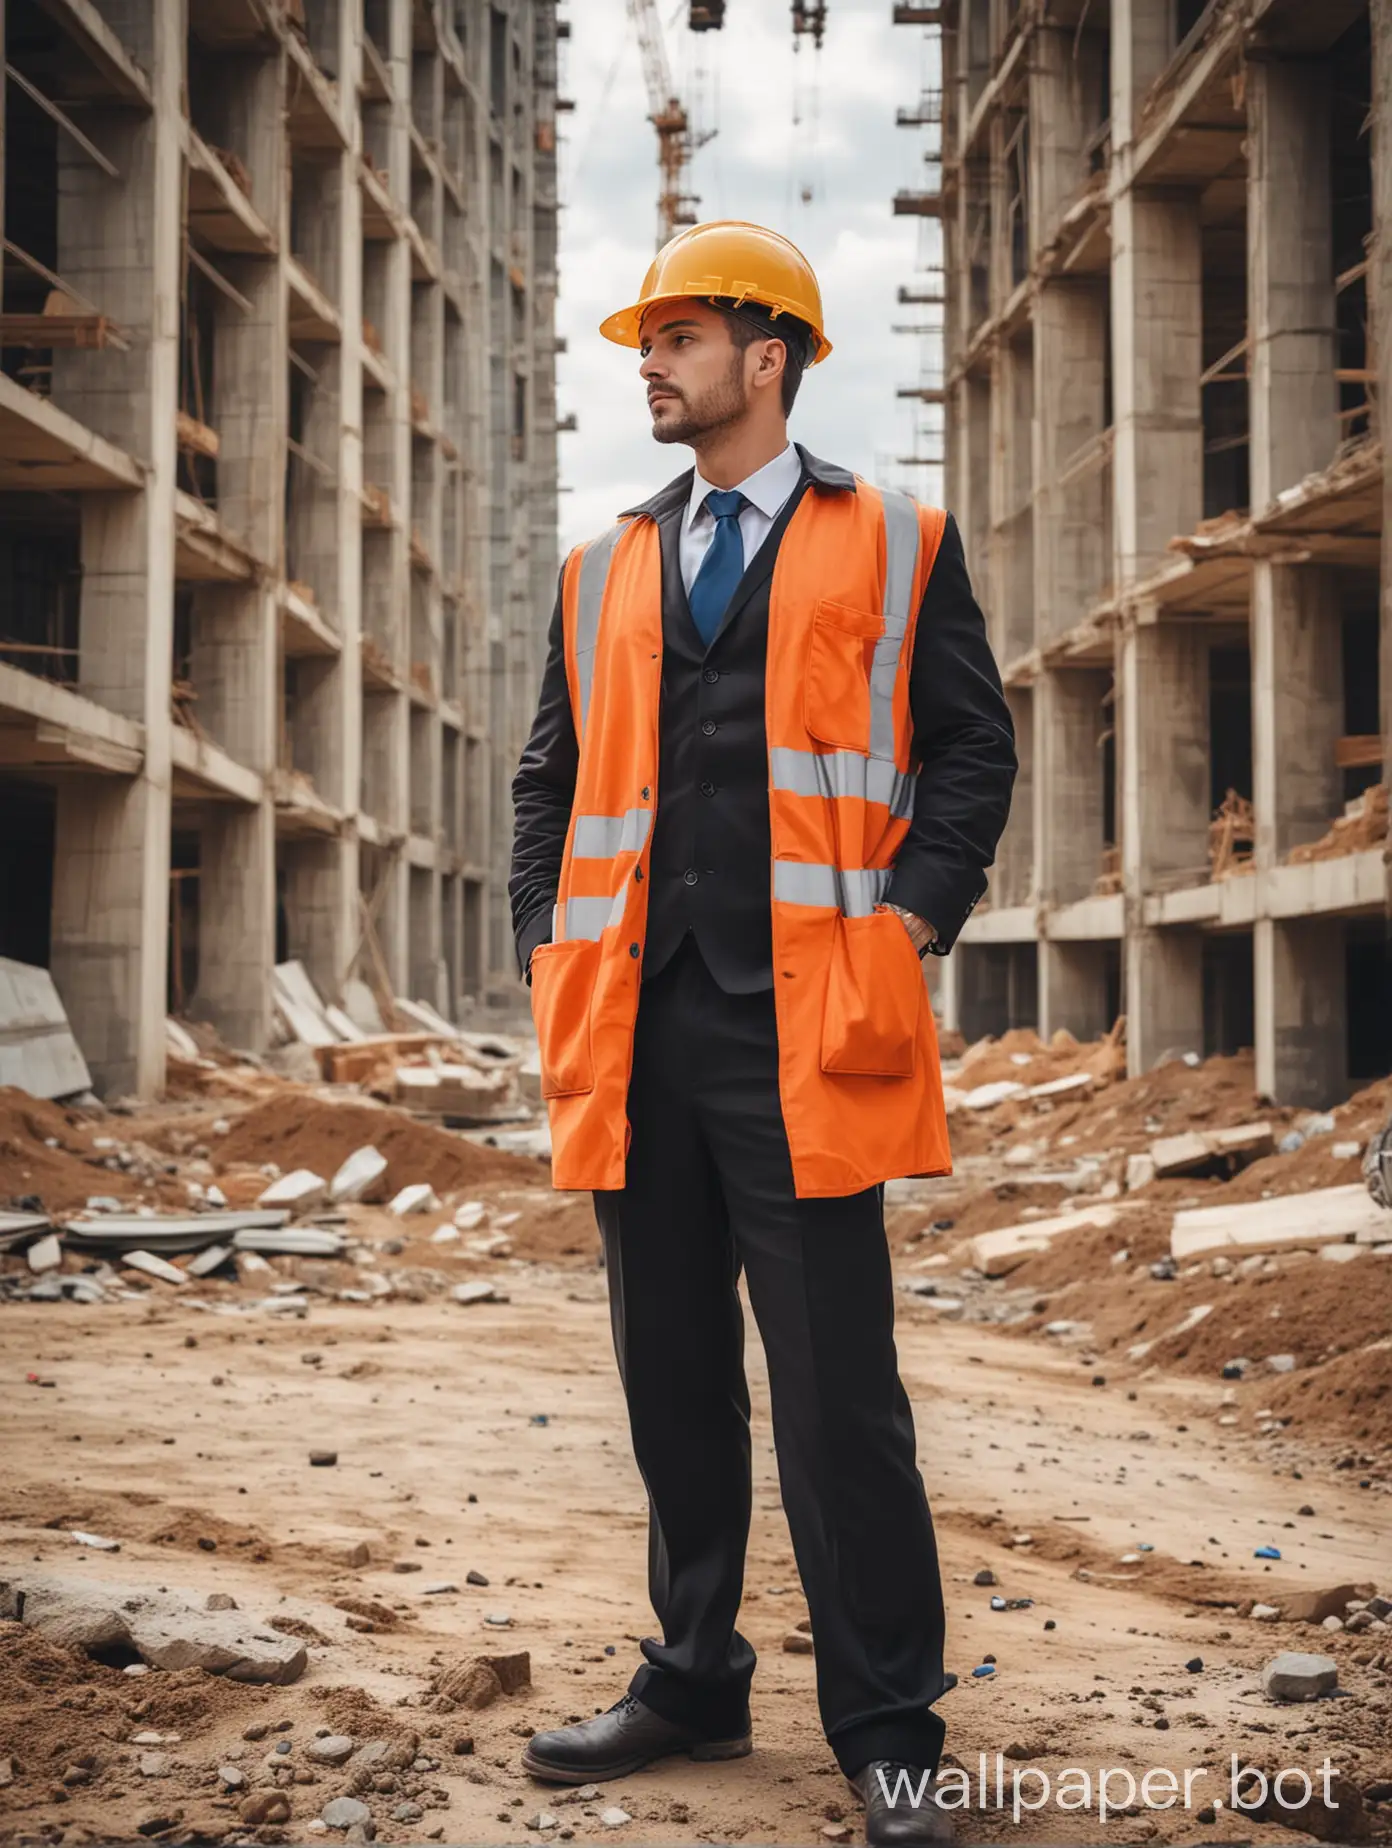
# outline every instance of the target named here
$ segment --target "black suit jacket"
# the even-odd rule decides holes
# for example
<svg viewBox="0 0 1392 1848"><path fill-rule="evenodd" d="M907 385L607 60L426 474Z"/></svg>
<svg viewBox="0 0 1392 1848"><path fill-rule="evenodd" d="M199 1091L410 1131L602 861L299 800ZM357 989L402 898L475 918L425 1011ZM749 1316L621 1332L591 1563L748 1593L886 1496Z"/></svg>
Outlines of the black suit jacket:
<svg viewBox="0 0 1392 1848"><path fill-rule="evenodd" d="M637 509L658 522L662 557L664 647L657 798L643 976L650 980L691 928L716 979L731 993L771 986L770 842L764 680L771 578L781 538L803 493L855 492L854 476L797 448L804 467L799 484L748 568L708 650L694 627L679 567L679 536L693 478L690 470ZM910 674L910 706L919 772L911 826L896 858L887 899L925 917L938 932L932 952L945 955L986 887L985 873L1007 818L1016 765L1012 724L979 608L972 595L957 527L950 517L920 607ZM561 598L557 594L537 715L512 786L516 825L509 888L519 968L524 974L534 945L548 939L576 783L578 751L566 682Z"/></svg>

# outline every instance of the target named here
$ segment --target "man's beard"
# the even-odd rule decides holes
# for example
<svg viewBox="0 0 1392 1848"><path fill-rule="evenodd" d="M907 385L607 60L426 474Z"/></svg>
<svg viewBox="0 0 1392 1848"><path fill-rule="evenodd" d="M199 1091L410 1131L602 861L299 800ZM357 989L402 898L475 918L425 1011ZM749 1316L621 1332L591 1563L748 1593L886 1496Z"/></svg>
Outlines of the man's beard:
<svg viewBox="0 0 1392 1848"><path fill-rule="evenodd" d="M683 415L654 420L652 433L656 441L663 444L691 443L739 420L748 408L743 378L743 355L737 352L725 380L711 387L693 404L683 396L678 398Z"/></svg>

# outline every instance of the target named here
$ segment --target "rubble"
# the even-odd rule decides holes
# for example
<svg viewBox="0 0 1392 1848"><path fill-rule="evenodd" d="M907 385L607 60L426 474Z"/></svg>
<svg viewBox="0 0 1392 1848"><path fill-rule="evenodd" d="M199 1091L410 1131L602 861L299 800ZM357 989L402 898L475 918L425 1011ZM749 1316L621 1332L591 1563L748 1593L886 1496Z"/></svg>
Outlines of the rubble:
<svg viewBox="0 0 1392 1848"><path fill-rule="evenodd" d="M1155 1177L1162 1178L1211 1172L1234 1173L1238 1167L1272 1153L1275 1147L1275 1137L1269 1121L1199 1132L1193 1131L1156 1141L1151 1145L1149 1156Z"/></svg>
<svg viewBox="0 0 1392 1848"><path fill-rule="evenodd" d="M421 1213L439 1211L441 1203L433 1188L427 1182L418 1182L402 1188L389 1203L388 1210L398 1218Z"/></svg>
<svg viewBox="0 0 1392 1848"><path fill-rule="evenodd" d="M1175 1213L1171 1235L1171 1253L1179 1261L1204 1252L1229 1248L1262 1249L1299 1244L1317 1245L1354 1240L1371 1242L1387 1237L1387 1217L1357 1183L1263 1201L1183 1210Z"/></svg>
<svg viewBox="0 0 1392 1848"><path fill-rule="evenodd" d="M124 1253L123 1265L162 1282L176 1286L182 1286L190 1280L187 1273L153 1253L138 1249Z"/></svg>
<svg viewBox="0 0 1392 1848"><path fill-rule="evenodd" d="M970 1261L987 1276L1006 1275L1021 1257L1047 1248L1056 1237L1085 1226L1108 1227L1116 1220L1116 1207L1100 1202L1094 1206L1047 1218L1041 1218L977 1235L969 1241Z"/></svg>
<svg viewBox="0 0 1392 1848"><path fill-rule="evenodd" d="M259 1196L257 1204L263 1207L285 1207L290 1213L305 1212L322 1204L327 1195L328 1185L324 1178L308 1169L297 1169L272 1182Z"/></svg>
<svg viewBox="0 0 1392 1848"><path fill-rule="evenodd" d="M50 1233L34 1241L29 1247L25 1255L30 1270L38 1275L58 1268L62 1261L62 1248L58 1235Z"/></svg>
<svg viewBox="0 0 1392 1848"><path fill-rule="evenodd" d="M342 1163L329 1184L329 1199L337 1205L363 1200L385 1176L388 1165L386 1159L374 1146L369 1145L355 1151Z"/></svg>
<svg viewBox="0 0 1392 1848"><path fill-rule="evenodd" d="M49 970L0 957L0 1086L15 1086L35 1098L52 1099L87 1092L92 1084L89 1071L73 1035Z"/></svg>
<svg viewBox="0 0 1392 1848"><path fill-rule="evenodd" d="M1268 1662L1262 1670L1261 1681L1263 1689L1270 1698L1282 1702L1302 1702L1312 1700L1331 1692L1338 1686L1338 1665L1331 1657L1300 1652L1283 1652Z"/></svg>
<svg viewBox="0 0 1392 1848"><path fill-rule="evenodd" d="M0 1614L35 1630L57 1644L100 1658L124 1647L134 1652L151 1668L168 1670L193 1667L237 1681L286 1685L298 1679L308 1662L304 1645L295 1638L259 1628L240 1613L201 1610L171 1594L139 1586L87 1581L20 1571L0 1579Z"/></svg>

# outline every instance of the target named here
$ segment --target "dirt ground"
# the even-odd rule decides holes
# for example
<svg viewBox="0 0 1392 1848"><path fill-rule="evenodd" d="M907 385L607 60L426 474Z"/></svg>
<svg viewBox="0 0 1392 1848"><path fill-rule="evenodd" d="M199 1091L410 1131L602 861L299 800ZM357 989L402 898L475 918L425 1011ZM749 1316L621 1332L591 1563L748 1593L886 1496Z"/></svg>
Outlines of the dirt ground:
<svg viewBox="0 0 1392 1848"><path fill-rule="evenodd" d="M380 1840L528 1840L526 1822L547 1808L576 1833L653 1841L817 1841L856 1812L817 1727L812 1660L781 1648L805 1614L779 1503L756 1346L756 1517L742 1624L758 1651L753 1757L718 1767L671 1761L575 1803L522 1774L517 1755L531 1730L591 1714L622 1692L647 1630L643 1493L628 1451L600 1273L532 1264L508 1270L508 1301L464 1308L436 1301L371 1308L315 1302L306 1319L216 1317L170 1303L5 1308L0 1326L7 1403L2 1561L179 1590L198 1603L215 1590L310 1641L310 1670L289 1689L242 1688L192 1671L138 1678L63 1656L14 1627L0 1646L0 1752L15 1758L16 1780L0 1796L5 1841L118 1839L163 1821L178 1839L303 1839L297 1832L347 1780L337 1771L291 1789L292 1828L245 1830L216 1779L220 1764L256 1769L270 1745L243 1742L247 1725L285 1722L295 1755L324 1724L387 1740L409 1727L440 1768L423 1779L446 1799L417 1825L390 1820L400 1792L371 1795ZM1326 1755L1359 1786L1391 1774L1392 1677L1369 1664L1368 1638L1317 1635L1339 1662L1344 1699L1281 1709L1260 1694L1256 1672L1277 1647L1311 1647L1315 1633L1240 1619L1241 1600L1388 1574L1388 1502L1331 1465L1272 1467L1259 1443L1217 1428L1218 1385L1158 1376L1095 1386L1076 1358L981 1327L946 1324L906 1297L899 1340L943 1552L955 1688L942 1702L951 1751L977 1782L978 1755L1004 1753L1005 1787L1021 1767L1204 1767L1190 1814L1026 1815L1018 1825L980 1803L958 1819L963 1841L1292 1840L1273 1824L1196 1821L1203 1797L1228 1794L1228 1758L1316 1768ZM430 1710L433 1673L482 1652L528 1650L532 1685L477 1713ZM175 1734L167 1777L142 1779L132 1735L149 1728ZM996 1614L972 1577L985 1565L1030 1609ZM68 1538L74 1527L119 1539L119 1554L93 1554ZM370 1634L350 1629L343 1600L383 1608ZM633 1819L611 1832L596 1813L615 1802ZM89 1783L60 1781L82 1755L92 1758ZM335 1468L308 1466L316 1447L338 1450ZM1279 1544L1279 1564L1253 1560L1254 1547ZM338 1564L362 1540L369 1563ZM990 1654L994 1676L969 1673Z"/></svg>
<svg viewBox="0 0 1392 1848"><path fill-rule="evenodd" d="M517 1762L531 1732L599 1712L623 1692L654 1622L646 1597L645 1498L629 1449L589 1196L553 1193L544 1161L487 1148L365 1103L230 1083L136 1116L89 1118L0 1094L0 1190L66 1207L97 1191L171 1207L214 1178L235 1204L264 1187L268 1164L330 1167L370 1136L392 1163L381 1191L426 1177L443 1196L439 1212L398 1222L378 1203L349 1207L347 1259L286 1259L174 1289L125 1270L99 1305L0 1301L0 1376L6 1388L0 1499L0 1580L35 1570L174 1593L201 1607L213 1593L308 1649L308 1670L288 1688L245 1686L189 1668L133 1676L0 1621L0 1844L340 1840L318 1815L340 1793L368 1802L378 1841L859 1841L860 1817L817 1724L813 1656L783 1648L807 1616L780 1507L761 1351L750 1324L757 1494L741 1627L758 1650L751 1758L701 1767L681 1758L583 1794L535 1783ZM1248 1119L1256 1110L1248 1065L1220 1060L1108 1085L1086 1105L1009 1105L954 1123L958 1177L896 1192L887 1223L901 1285L937 1280L943 1296L899 1294L899 1347L942 1555L954 1689L941 1702L964 1843L1392 1841L1392 1634L1254 1620L1251 1607L1337 1586L1392 1595L1392 1261L1369 1253L1342 1265L1288 1252L1238 1274L1195 1263L1167 1282L1152 1278L1176 1204L1342 1181L1326 1141L1228 1180L1163 1182L996 1282L968 1269L966 1236L1060 1207L1060 1191L1005 1160L1026 1139L1044 1166L1096 1150L1099 1182L1158 1131ZM1335 1769L1335 1808L1230 1816L1232 1759L1268 1772ZM1260 1668L1281 1649L1317 1650L1338 1662L1338 1696L1286 1707L1261 1692ZM479 1657L527 1652L531 1679L478 1711L440 1698L439 1681ZM308 1748L325 1729L382 1746L374 1772L316 1765ZM1010 1808L1015 1779L1027 1806L1072 1767L1092 1780L1084 1807ZM432 1235L466 1199L483 1203L486 1224L442 1243ZM1339 1111L1339 1134L1365 1130L1387 1101L1382 1090ZM289 1813L244 1819L247 1792L277 1793ZM450 1286L481 1278L497 1300L459 1304ZM73 1529L120 1542L114 1553L78 1544ZM1219 1377L1233 1353L1253 1363L1246 1379ZM25 1263L0 1259L1 1282L24 1284ZM1032 1603L993 1612L992 1595Z"/></svg>

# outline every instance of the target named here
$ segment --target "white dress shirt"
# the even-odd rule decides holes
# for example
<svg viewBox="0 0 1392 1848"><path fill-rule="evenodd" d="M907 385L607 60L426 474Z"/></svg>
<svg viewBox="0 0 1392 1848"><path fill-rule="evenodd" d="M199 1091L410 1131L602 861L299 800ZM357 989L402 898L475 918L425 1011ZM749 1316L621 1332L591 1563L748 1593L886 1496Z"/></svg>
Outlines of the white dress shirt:
<svg viewBox="0 0 1392 1848"><path fill-rule="evenodd" d="M784 451L736 486L748 501L739 518L746 570L795 488L801 473L801 459L791 442ZM703 503L714 487L696 469L683 523L679 551L681 573L688 595L715 533L715 518Z"/></svg>

